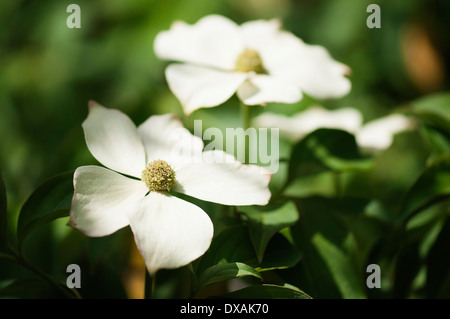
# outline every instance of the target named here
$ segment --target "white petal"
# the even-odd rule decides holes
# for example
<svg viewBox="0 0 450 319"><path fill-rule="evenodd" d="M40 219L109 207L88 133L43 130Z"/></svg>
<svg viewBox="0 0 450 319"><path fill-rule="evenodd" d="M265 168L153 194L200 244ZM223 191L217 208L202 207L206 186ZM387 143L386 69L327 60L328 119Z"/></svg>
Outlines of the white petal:
<svg viewBox="0 0 450 319"><path fill-rule="evenodd" d="M182 267L196 259L205 253L211 242L213 234L213 225L209 217L202 209L188 202L164 193L152 192L139 202L138 210L134 213L130 214L130 226L133 232L137 246L145 261L148 271L153 274L159 269L167 268L166 269Z"/></svg>
<svg viewBox="0 0 450 319"><path fill-rule="evenodd" d="M268 70L269 74L284 78L300 86L301 90L316 98L331 98L340 97L350 92L351 83L345 76L351 71L347 66L334 60L326 49L320 46L306 44L292 33L278 29L276 21L258 21L247 23L242 25L245 41L247 46L258 51L262 59L264 67Z"/></svg>
<svg viewBox="0 0 450 319"><path fill-rule="evenodd" d="M77 169L74 174L74 194L70 214L70 224L84 233L89 236L99 237L108 235L128 225L129 223L127 215L129 211L134 210L134 205L139 199L143 198L148 191L148 189L143 182L126 177L108 169L96 166L84 166Z"/></svg>
<svg viewBox="0 0 450 319"><path fill-rule="evenodd" d="M255 127L274 128L279 128L280 134L289 138L295 141L299 140L304 137L308 133L306 129L294 121L294 118L286 115L272 113L268 112L265 112L258 116L253 119L252 123Z"/></svg>
<svg viewBox="0 0 450 319"><path fill-rule="evenodd" d="M205 151L199 161L184 166L176 172L177 185L173 190L181 193L207 201L228 205L263 205L267 204L271 196L268 186L271 176L270 172L265 168L254 165L245 165L239 162L232 156L221 151Z"/></svg>
<svg viewBox="0 0 450 319"><path fill-rule="evenodd" d="M297 83L304 92L316 98L322 99L331 98L337 98L346 95L351 90L351 83L345 75L350 74L350 69L345 65L333 59L325 48L316 45L298 44L296 50L292 50L290 55L282 58L278 57L276 61L272 61L268 62L271 74L285 77Z"/></svg>
<svg viewBox="0 0 450 319"><path fill-rule="evenodd" d="M264 41L263 39L268 36L272 36L281 30L282 24L280 20L278 19L265 20L259 19L261 20L257 20L249 21L244 23L240 25L241 32L244 37L246 46L252 46L252 44L256 46L258 42Z"/></svg>
<svg viewBox="0 0 450 319"><path fill-rule="evenodd" d="M240 28L241 30L241 36L245 44L246 48L256 50L262 58L264 66L267 66L266 63L282 55L289 54L284 50L291 49L288 45L297 45L297 42L302 42L301 40L292 35L292 39L286 39L282 36L289 33L280 30L282 25L278 19L274 19L270 20L256 20L243 23Z"/></svg>
<svg viewBox="0 0 450 319"><path fill-rule="evenodd" d="M166 77L170 88L175 95L180 101L183 107L185 114L188 115L198 108L205 107L213 107L223 103L231 97L247 76L245 73L223 71L190 65L180 64L172 64L167 67L166 72Z"/></svg>
<svg viewBox="0 0 450 319"><path fill-rule="evenodd" d="M92 155L101 163L105 166L121 173L141 178L141 173L145 166L145 150L135 124L124 114L118 110L105 108L94 102L91 101L89 115L82 125L84 132L87 145Z"/></svg>
<svg viewBox="0 0 450 319"><path fill-rule="evenodd" d="M279 114L268 113L264 113L253 120L254 125L260 127L279 128L281 134L290 138L296 141L316 130L320 128L326 128L339 129L354 133L358 131L362 123L362 115L357 109L351 108L343 108L330 111L321 107L315 106L317 107L312 107L291 117Z"/></svg>
<svg viewBox="0 0 450 319"><path fill-rule="evenodd" d="M162 115L156 115L152 116L137 128L141 137L147 153L147 163L157 159L162 159L169 163L175 170L178 164L182 164L191 157L202 153L203 147L203 142L201 138L191 134L183 125L180 119L175 114L166 114Z"/></svg>
<svg viewBox="0 0 450 319"><path fill-rule="evenodd" d="M411 119L401 114L393 114L367 123L361 128L356 137L358 145L363 148L376 151L386 149L390 147L393 141L393 136L397 133L406 130L412 129L415 125Z"/></svg>
<svg viewBox="0 0 450 319"><path fill-rule="evenodd" d="M283 78L265 75L257 75L250 78L239 87L237 93L239 97L245 104L250 105L263 104L272 102L289 103L294 103L300 101L302 98L302 94L298 86L291 81L284 80Z"/></svg>
<svg viewBox="0 0 450 319"><path fill-rule="evenodd" d="M236 58L244 49L239 37L239 28L234 22L222 16L216 15L210 15L200 19L195 25L189 25L183 22L178 22L174 23L169 31L160 32L157 36L154 43L154 49L158 57L164 59L185 62L218 68L231 71L234 67Z"/></svg>

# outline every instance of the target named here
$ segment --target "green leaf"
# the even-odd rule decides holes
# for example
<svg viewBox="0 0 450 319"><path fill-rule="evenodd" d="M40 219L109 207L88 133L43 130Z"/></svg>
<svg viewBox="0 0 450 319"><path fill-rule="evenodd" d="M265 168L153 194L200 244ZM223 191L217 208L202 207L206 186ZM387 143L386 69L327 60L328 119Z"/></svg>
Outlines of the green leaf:
<svg viewBox="0 0 450 319"><path fill-rule="evenodd" d="M427 264L427 281L425 289L427 298L450 298L450 290L448 287L450 280L450 253L449 255L450 247L450 218L447 217L446 221L434 244L431 248L426 260Z"/></svg>
<svg viewBox="0 0 450 319"><path fill-rule="evenodd" d="M247 229L241 225L240 225L227 228L221 231L218 235L214 237L208 251L201 257L197 269L197 273L201 273L213 265L237 262L249 263L245 262L252 259L256 259L254 250L251 244Z"/></svg>
<svg viewBox="0 0 450 319"><path fill-rule="evenodd" d="M340 248L336 246L319 233L312 238L313 244L316 248L321 256L325 261L339 289L342 294L343 298L365 298L364 289L358 274L349 257Z"/></svg>
<svg viewBox="0 0 450 319"><path fill-rule="evenodd" d="M262 280L261 275L256 270L249 266L243 263L235 262L237 263L233 263L221 264L212 266L204 271L199 277L198 290L215 283L232 279L237 278L248 276L252 276Z"/></svg>
<svg viewBox="0 0 450 319"><path fill-rule="evenodd" d="M266 249L262 262L258 266L258 261L256 260L249 261L248 263L256 268L260 272L272 270L277 269L285 269L290 268L294 266L300 261L303 256L301 252L297 249L282 235L278 233L271 239Z"/></svg>
<svg viewBox="0 0 450 319"><path fill-rule="evenodd" d="M411 112L422 120L425 124L420 128L420 132L425 141L431 146L433 150L439 154L449 153L450 149L450 93L446 92L447 93L439 93L426 96L412 102Z"/></svg>
<svg viewBox="0 0 450 319"><path fill-rule="evenodd" d="M29 298L33 299L38 298L59 298L61 297L58 291L57 291L46 282L38 278L30 278L26 279L19 279L9 282L0 282L0 298Z"/></svg>
<svg viewBox="0 0 450 319"><path fill-rule="evenodd" d="M389 224L393 222L394 218L394 214L383 205L379 200L375 199L368 203L364 210L364 215L367 217L373 218L375 219Z"/></svg>
<svg viewBox="0 0 450 319"><path fill-rule="evenodd" d="M310 296L301 290L291 285L281 286L269 284L262 285L257 285L251 286L220 296L221 298L240 299L312 299Z"/></svg>
<svg viewBox="0 0 450 319"><path fill-rule="evenodd" d="M267 247L263 260L259 263L252 244L247 227L240 225L225 229L214 238L209 249L200 259L197 268L196 273L201 274L208 268L215 265L239 262L248 265L260 272L275 269L283 269L291 267L297 263L301 257L301 253L295 249L289 241L282 234L276 234L272 239Z"/></svg>
<svg viewBox="0 0 450 319"><path fill-rule="evenodd" d="M439 93L423 97L413 102L412 112L418 116L422 119L427 123L431 125L436 126L444 130L450 134L450 93L446 92L447 93Z"/></svg>
<svg viewBox="0 0 450 319"><path fill-rule="evenodd" d="M64 217L69 215L69 210L73 193L73 184L72 180L73 176L73 172L62 173L47 180L34 191L24 204L19 214L17 230L17 234L19 246L20 248L27 235L40 226L48 223L58 218Z"/></svg>
<svg viewBox="0 0 450 319"><path fill-rule="evenodd" d="M297 198L302 198L316 195L328 197L335 196L337 192L336 184L338 176L336 176L336 172L328 171L319 173L306 175L299 177L295 179L284 189L283 194L285 196Z"/></svg>
<svg viewBox="0 0 450 319"><path fill-rule="evenodd" d="M393 279L393 292L392 298L397 299L403 299L408 298L412 288L413 281L418 274L420 270L421 263L419 253L419 245L416 241L414 243L407 245L402 246L399 250L396 257L395 262L395 269Z"/></svg>
<svg viewBox="0 0 450 319"><path fill-rule="evenodd" d="M267 207L259 208L252 206L240 207L240 209L248 218L248 223L250 236L252 243L257 255L258 261L261 262L263 258L264 252L271 238L278 232L284 228L294 224L300 217L294 202L290 201L274 207Z"/></svg>
<svg viewBox="0 0 450 319"><path fill-rule="evenodd" d="M450 199L450 155L446 155L438 159L424 171L408 191L403 201L400 213L400 217L407 219L409 219L417 213L426 208L440 201Z"/></svg>
<svg viewBox="0 0 450 319"><path fill-rule="evenodd" d="M290 162L289 175L292 180L296 177L331 169L332 170L341 171L365 170L372 167L372 159L361 155L357 144L353 135L344 131L333 129L320 129L313 132L299 142L293 149Z"/></svg>
<svg viewBox="0 0 450 319"><path fill-rule="evenodd" d="M348 275L359 279L365 271L367 257L378 239L386 234L387 229L384 224L374 218L365 216L365 212L370 202L369 200L360 198L334 198L312 197L295 201L301 213L301 217L297 223L290 228L294 242L303 255L298 265L286 271L293 272L297 281L293 282L318 298L342 298L343 295L335 277L337 271L332 271L329 265L333 260L325 255L324 249L320 250L313 242L317 235L324 237L334 247L339 250L341 257L350 268ZM356 288L358 292L361 288Z"/></svg>
<svg viewBox="0 0 450 319"><path fill-rule="evenodd" d="M0 239L1 243L0 244L0 248L7 242L8 238L7 233L8 233L7 214L7 200L6 187L2 177L1 171L0 173Z"/></svg>
<svg viewBox="0 0 450 319"><path fill-rule="evenodd" d="M441 155L450 153L450 132L447 132L440 128L429 125L423 125L420 129L420 133L422 137L428 144L434 153Z"/></svg>

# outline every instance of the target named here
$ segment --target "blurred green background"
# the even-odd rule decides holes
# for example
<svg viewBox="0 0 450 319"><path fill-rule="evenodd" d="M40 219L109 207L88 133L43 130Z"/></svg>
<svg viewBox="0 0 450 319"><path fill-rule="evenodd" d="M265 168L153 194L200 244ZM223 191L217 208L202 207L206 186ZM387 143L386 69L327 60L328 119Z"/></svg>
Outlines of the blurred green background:
<svg viewBox="0 0 450 319"><path fill-rule="evenodd" d="M183 117L181 106L169 90L164 77L164 69L168 62L158 60L153 51L153 41L158 32L168 29L173 21L178 20L194 23L203 16L214 13L225 15L238 23L256 19L280 18L286 28L308 43L326 46L334 58L351 67L352 92L342 99L322 102L328 108L352 106L362 111L365 121L385 115L397 107L408 107L409 102L426 94L450 90L450 38L448 34L448 21L450 17L450 2L446 0L402 0L390 1L318 0L314 1L284 0L102 0L95 1L28 0L2 0L0 6L0 167L7 189L9 213L15 217L21 205L36 187L50 176L95 162L85 145L81 124L87 116L89 100L94 100L107 107L120 109L131 117L138 125L151 115L171 112L179 114L190 129L194 119L204 119L203 126L234 127L240 124L237 100L232 98L225 107L197 111L188 118ZM399 195L414 181L424 168L432 150L413 133L405 133L397 138L393 147L378 157L375 171L360 176L348 193L362 195L367 191L387 205L395 206ZM366 25L367 7L372 2L381 6L381 29L369 29ZM67 6L76 2L81 8L81 29L70 29L66 26ZM304 107L304 101L293 105L268 105L267 110L292 114Z"/></svg>

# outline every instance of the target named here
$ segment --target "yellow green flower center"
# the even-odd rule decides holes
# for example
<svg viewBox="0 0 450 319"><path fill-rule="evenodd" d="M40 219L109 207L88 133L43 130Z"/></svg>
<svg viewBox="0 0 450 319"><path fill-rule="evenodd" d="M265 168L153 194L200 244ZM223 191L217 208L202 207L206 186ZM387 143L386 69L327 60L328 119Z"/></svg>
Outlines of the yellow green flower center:
<svg viewBox="0 0 450 319"><path fill-rule="evenodd" d="M176 180L175 176L175 172L167 162L159 159L149 163L146 168L142 173L141 180L146 184L150 191L169 191L175 186Z"/></svg>
<svg viewBox="0 0 450 319"><path fill-rule="evenodd" d="M245 49L238 57L235 63L235 70L241 72L254 72L258 74L262 74L267 73L266 69L264 68L262 60L258 52L254 50L249 49Z"/></svg>

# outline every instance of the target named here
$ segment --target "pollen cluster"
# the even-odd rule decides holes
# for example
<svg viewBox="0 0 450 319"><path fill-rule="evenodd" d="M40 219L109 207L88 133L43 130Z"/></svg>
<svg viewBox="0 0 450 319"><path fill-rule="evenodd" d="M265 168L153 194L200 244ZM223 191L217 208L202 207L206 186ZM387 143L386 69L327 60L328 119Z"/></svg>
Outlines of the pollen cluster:
<svg viewBox="0 0 450 319"><path fill-rule="evenodd" d="M159 159L149 163L146 168L142 173L141 180L146 184L150 191L168 191L172 189L176 183L175 172L167 162Z"/></svg>
<svg viewBox="0 0 450 319"><path fill-rule="evenodd" d="M238 57L235 63L235 70L241 72L254 72L258 74L262 74L267 73L263 65L262 59L257 51L249 49L245 49Z"/></svg>

